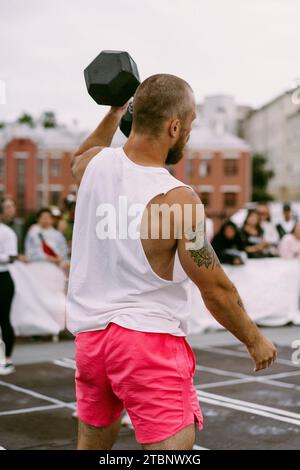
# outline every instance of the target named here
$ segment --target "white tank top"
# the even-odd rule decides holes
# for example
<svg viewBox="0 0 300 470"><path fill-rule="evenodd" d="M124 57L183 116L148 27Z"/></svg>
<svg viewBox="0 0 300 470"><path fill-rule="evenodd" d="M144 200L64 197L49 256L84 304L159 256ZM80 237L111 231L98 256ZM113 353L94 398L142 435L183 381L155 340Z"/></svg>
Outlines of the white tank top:
<svg viewBox="0 0 300 470"><path fill-rule="evenodd" d="M117 222L117 235L116 239L99 237L98 224L104 218L99 216L99 204L109 204L118 209L120 202L120 196L126 197L127 207L133 210L133 204L140 204L143 209L137 218L136 231L140 235L141 216L148 203L156 196L167 192L173 188L186 185L172 176L167 169L160 167L149 167L136 164L127 157L122 147L117 148L105 148L89 162L79 186L76 206L72 245L72 252L66 308L66 325L68 330L75 335L80 332L105 329L110 321L127 328L140 331L169 333L178 336L186 336L188 320L190 313L190 286L189 279L181 266L176 253L173 280L165 280L154 272L144 252L140 236L135 239L123 236L119 230L124 224ZM129 223L133 220L132 215L128 219Z"/></svg>

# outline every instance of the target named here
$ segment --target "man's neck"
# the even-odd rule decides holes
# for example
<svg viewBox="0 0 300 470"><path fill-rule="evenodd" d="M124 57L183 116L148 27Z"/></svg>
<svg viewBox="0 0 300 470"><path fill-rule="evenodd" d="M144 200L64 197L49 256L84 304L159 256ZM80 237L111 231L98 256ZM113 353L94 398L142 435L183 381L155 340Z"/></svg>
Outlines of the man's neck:
<svg viewBox="0 0 300 470"><path fill-rule="evenodd" d="M132 134L126 143L123 148L127 156L135 163L147 166L151 166L164 167L168 152L168 147L163 142L158 139L146 135Z"/></svg>

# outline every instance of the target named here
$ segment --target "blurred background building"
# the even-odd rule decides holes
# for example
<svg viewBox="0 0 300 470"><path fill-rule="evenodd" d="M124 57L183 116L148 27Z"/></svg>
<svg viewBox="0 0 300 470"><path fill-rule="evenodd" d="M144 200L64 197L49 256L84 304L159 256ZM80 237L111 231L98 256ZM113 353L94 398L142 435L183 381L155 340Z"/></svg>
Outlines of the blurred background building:
<svg viewBox="0 0 300 470"><path fill-rule="evenodd" d="M18 122L13 124L7 124L0 129L0 195L8 194L14 198L18 208L18 212L21 216L40 207L51 205L59 206L66 195L76 189L70 168L70 156L82 140L82 133L75 128L71 129L64 126L45 127L41 124L32 126L27 123Z"/></svg>
<svg viewBox="0 0 300 470"><path fill-rule="evenodd" d="M293 99L296 90L289 90L255 111L248 106L237 104L232 96L226 95L207 96L197 107L198 117L194 124L182 161L168 169L174 176L192 186L199 195L205 206L207 214L214 220L217 229L220 222L257 198L257 193L253 176L254 160L256 155L264 159L268 170L274 174L267 186L269 198L279 202L290 202L300 200L300 104ZM59 206L66 195L76 190L70 168L70 155L79 145L88 133L80 131L74 122L72 128L57 124L54 113L46 112L39 121L34 122L30 115L24 114L16 123L2 124L0 128L0 194L10 194L17 201L19 216L43 206L52 205ZM112 146L123 145L126 139L118 128L113 140Z"/></svg>

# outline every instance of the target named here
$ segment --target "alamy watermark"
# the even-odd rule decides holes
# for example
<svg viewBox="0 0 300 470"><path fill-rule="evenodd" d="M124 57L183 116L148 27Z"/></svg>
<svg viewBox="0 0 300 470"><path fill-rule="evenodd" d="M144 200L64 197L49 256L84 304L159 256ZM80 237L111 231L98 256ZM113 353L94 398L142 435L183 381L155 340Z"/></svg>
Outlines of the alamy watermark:
<svg viewBox="0 0 300 470"><path fill-rule="evenodd" d="M293 364L298 365L300 365L300 340L294 340L291 345L293 349L297 349L292 353L291 359Z"/></svg>
<svg viewBox="0 0 300 470"><path fill-rule="evenodd" d="M300 104L300 80L299 78L295 80L296 84L295 82L296 87L292 94L291 99L293 104L298 105Z"/></svg>
<svg viewBox="0 0 300 470"><path fill-rule="evenodd" d="M205 234L205 217L203 204L199 204L195 205L191 204L175 204L171 205L165 204L152 204L148 207L140 203L129 204L126 196L119 196L117 208L114 204L108 203L100 203L96 210L96 218L99 219L96 224L96 232L97 238L101 240L110 239L129 239L133 240L142 239L171 239L169 238L179 239L186 238L186 250L199 250L204 246Z"/></svg>
<svg viewBox="0 0 300 470"><path fill-rule="evenodd" d="M2 104L6 104L6 85L4 81L0 79L0 105Z"/></svg>

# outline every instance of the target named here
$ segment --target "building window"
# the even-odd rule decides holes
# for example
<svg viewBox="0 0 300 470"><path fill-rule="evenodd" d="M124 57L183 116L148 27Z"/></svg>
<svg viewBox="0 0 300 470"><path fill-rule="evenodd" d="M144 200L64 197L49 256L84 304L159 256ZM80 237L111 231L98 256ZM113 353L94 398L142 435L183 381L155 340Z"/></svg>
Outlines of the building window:
<svg viewBox="0 0 300 470"><path fill-rule="evenodd" d="M43 178L44 162L44 160L40 159L38 159L38 177L41 181Z"/></svg>
<svg viewBox="0 0 300 470"><path fill-rule="evenodd" d="M44 194L43 190L37 190L37 208L39 209L43 206L44 200Z"/></svg>
<svg viewBox="0 0 300 470"><path fill-rule="evenodd" d="M225 159L224 162L224 174L227 176L233 176L238 174L238 160L236 159Z"/></svg>
<svg viewBox="0 0 300 470"><path fill-rule="evenodd" d="M202 203L205 207L206 208L210 207L211 201L211 193L209 192L201 192L200 197Z"/></svg>
<svg viewBox="0 0 300 470"><path fill-rule="evenodd" d="M191 159L186 159L185 164L185 172L187 177L191 177L193 172L193 160Z"/></svg>
<svg viewBox="0 0 300 470"><path fill-rule="evenodd" d="M204 160L199 163L199 176L201 177L205 177L209 175L210 175L211 171L211 167L210 162L209 160Z"/></svg>
<svg viewBox="0 0 300 470"><path fill-rule="evenodd" d="M233 208L237 206L237 193L231 192L226 192L228 193L224 193L224 207L229 208Z"/></svg>
<svg viewBox="0 0 300 470"><path fill-rule="evenodd" d="M21 215L23 215L25 208L25 192L26 170L26 159L20 158L19 157L16 161L16 181L15 179L16 185L16 204Z"/></svg>
<svg viewBox="0 0 300 470"><path fill-rule="evenodd" d="M55 206L59 206L60 205L61 197L61 191L59 190L52 190L50 194L50 204Z"/></svg>
<svg viewBox="0 0 300 470"><path fill-rule="evenodd" d="M50 165L50 172L52 177L57 177L61 176L61 161L57 159L52 159Z"/></svg>

